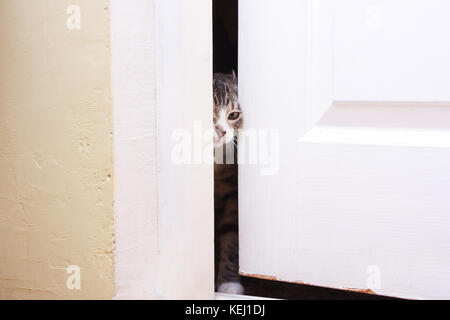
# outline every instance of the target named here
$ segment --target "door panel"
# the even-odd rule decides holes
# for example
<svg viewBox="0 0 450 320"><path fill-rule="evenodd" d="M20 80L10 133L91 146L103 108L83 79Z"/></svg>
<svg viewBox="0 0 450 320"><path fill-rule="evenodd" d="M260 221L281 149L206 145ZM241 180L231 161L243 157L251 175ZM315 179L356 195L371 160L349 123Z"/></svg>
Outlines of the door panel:
<svg viewBox="0 0 450 320"><path fill-rule="evenodd" d="M443 43L444 35L450 36L450 25L441 13L443 8L450 5L443 1L302 0L240 0L239 82L240 100L245 116L245 130L278 131L279 142L276 148L268 148L276 155L277 169L267 174L267 163L252 164L242 161L240 167L240 270L241 274L343 289L369 290L377 294L409 298L450 298L450 123L449 82L450 64L442 57L450 53L448 45ZM376 6L380 8L379 28L375 31L371 21L367 27L367 15L373 14ZM240 153L248 152L249 143L240 144ZM263 135L258 135L258 146L267 144ZM400 14L405 10L411 15L405 18ZM414 39L426 45L415 44Z"/></svg>
<svg viewBox="0 0 450 320"><path fill-rule="evenodd" d="M334 58L335 74L334 72L335 100L347 101L450 101L450 91L448 87L450 79L450 42L446 40L449 36L450 22L448 15L450 4L447 0L381 0L377 1L345 0L335 6L334 29L335 54Z"/></svg>

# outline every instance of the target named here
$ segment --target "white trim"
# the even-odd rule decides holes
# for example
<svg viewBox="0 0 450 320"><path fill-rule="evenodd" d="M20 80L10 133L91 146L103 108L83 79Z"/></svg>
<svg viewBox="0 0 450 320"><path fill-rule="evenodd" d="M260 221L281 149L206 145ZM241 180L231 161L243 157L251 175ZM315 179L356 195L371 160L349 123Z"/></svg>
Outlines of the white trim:
<svg viewBox="0 0 450 320"><path fill-rule="evenodd" d="M355 127L326 127L316 126L297 141L301 143L328 143L349 144L374 145L412 147L423 147L446 148L450 148L450 130L436 130L418 129L414 130L410 129L395 129L377 128Z"/></svg>
<svg viewBox="0 0 450 320"><path fill-rule="evenodd" d="M212 4L210 0L139 0L133 1L111 0L112 69L113 77L112 86L114 139L115 217L116 242L115 253L116 299L214 299L214 246L213 170L212 165L175 165L171 158L172 143L171 136L175 129L191 129L194 121L200 121L205 129L212 125Z"/></svg>
<svg viewBox="0 0 450 320"><path fill-rule="evenodd" d="M115 225L115 275L116 299L149 299L155 296L155 279L156 265L152 263L157 255L156 241L157 237L157 229L156 162L156 122L154 27L154 11L153 0L127 2L120 0L111 0L110 7L111 21L112 81L113 127L114 149L114 203Z"/></svg>

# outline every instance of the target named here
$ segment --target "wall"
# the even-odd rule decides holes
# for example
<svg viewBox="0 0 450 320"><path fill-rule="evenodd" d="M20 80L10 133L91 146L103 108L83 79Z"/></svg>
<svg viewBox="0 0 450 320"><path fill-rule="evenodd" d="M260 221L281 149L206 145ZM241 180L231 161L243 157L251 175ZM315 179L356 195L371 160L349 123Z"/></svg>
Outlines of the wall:
<svg viewBox="0 0 450 320"><path fill-rule="evenodd" d="M0 299L95 298L111 298L114 292L113 277L113 202L112 169L113 163L111 121L110 65L108 0L42 1L17 0L11 1L1 0L0 5L0 252ZM71 264L81 268L81 290L69 290L66 286L67 274L66 269ZM65 11L70 4L79 5L81 10L81 28L70 30L66 24L70 15Z"/></svg>

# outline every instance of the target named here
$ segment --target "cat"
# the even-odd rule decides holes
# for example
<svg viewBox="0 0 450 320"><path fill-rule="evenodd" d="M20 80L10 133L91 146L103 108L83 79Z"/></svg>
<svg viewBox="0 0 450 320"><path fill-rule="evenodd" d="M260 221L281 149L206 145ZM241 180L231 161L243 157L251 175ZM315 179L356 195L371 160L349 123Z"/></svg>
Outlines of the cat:
<svg viewBox="0 0 450 320"><path fill-rule="evenodd" d="M242 112L238 100L237 80L234 71L230 74L214 73L213 78L214 118L215 131L214 136L215 157L214 172L215 229L215 258L216 291L231 294L244 294L244 288L241 283L238 271L238 180L237 149L236 151L238 129L242 128Z"/></svg>

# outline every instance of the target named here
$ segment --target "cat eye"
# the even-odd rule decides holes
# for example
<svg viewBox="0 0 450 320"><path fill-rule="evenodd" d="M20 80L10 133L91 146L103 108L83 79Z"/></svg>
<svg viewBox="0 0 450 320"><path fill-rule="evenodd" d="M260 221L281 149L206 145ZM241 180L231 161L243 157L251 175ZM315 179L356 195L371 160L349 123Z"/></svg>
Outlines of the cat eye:
<svg viewBox="0 0 450 320"><path fill-rule="evenodd" d="M237 120L239 118L240 114L240 112L233 112L228 115L228 120Z"/></svg>

